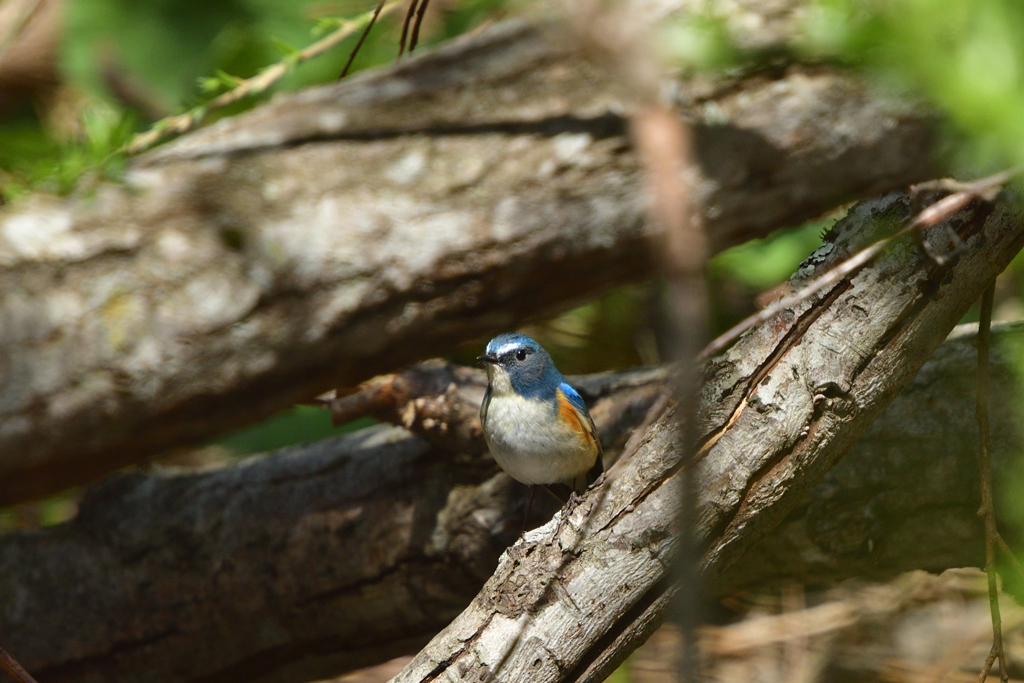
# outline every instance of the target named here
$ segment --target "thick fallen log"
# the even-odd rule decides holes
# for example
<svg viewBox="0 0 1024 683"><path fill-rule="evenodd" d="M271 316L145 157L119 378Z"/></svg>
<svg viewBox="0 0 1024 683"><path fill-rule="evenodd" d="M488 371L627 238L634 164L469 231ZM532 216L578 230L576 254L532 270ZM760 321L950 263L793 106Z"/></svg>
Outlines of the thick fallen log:
<svg viewBox="0 0 1024 683"><path fill-rule="evenodd" d="M695 531L705 547L701 567L711 583L742 558L743 552L783 520L915 374L972 303L1024 244L1024 223L1018 209L1004 201L963 210L948 222L965 240L965 249L953 265L937 266L908 236L865 269L751 332L708 368L700 420L703 445L693 462L681 462L675 414L669 414L655 424L641 447L603 487L590 491L576 508L541 528L504 555L494 575L464 612L437 635L393 681L403 683L451 680L534 681L602 681L656 626L671 593L665 582L676 537L672 524L677 515L681 476L697 477ZM823 269L871 236L908 218L909 197L893 195L858 205L833 230L830 240L808 263ZM924 239L947 240L942 225Z"/></svg>
<svg viewBox="0 0 1024 683"><path fill-rule="evenodd" d="M12 635L6 645L45 681L305 680L327 676L416 649L461 610L494 569L499 554L518 534L524 494L482 457L477 424L456 424L462 416L472 417L483 386L482 372L433 362L371 381L335 405L349 415L371 413L407 426L425 439L381 429L258 458L215 471L121 473L89 490L78 518L67 525L0 538L0 632ZM943 345L905 390L780 528L753 547L712 585L720 595L756 583L829 581L861 573L880 577L917 567L935 570L975 563L981 555L971 439L973 343L962 334ZM661 496L665 473L677 470L670 430L660 425L627 464L635 474L616 474L616 492L629 485L641 491L609 528L623 529L606 550L664 549L672 509L648 507ZM647 371L573 379L589 402L606 446L614 451L660 393L661 373ZM665 595L649 588L663 568L654 556L641 553L631 573L601 572L590 577L614 601L635 580L643 597L632 606L634 628L619 628L625 642L655 625ZM993 400L997 460L1007 471L1019 452L1011 401ZM1012 395L1011 356L996 359L993 370L999 397ZM518 576L519 586L507 599L527 601L545 582ZM997 331L997 348L1021 338L1019 330ZM538 533L511 552L536 554ZM733 455L720 451L707 455L729 463Z"/></svg>
<svg viewBox="0 0 1024 683"><path fill-rule="evenodd" d="M810 585L854 577L883 580L914 568L936 572L955 567L984 566L983 529L976 513L980 504L977 457L978 442L974 403L977 350L975 346L976 324L957 328L913 380L779 527L751 548L722 575L716 590L724 595L744 588L797 582ZM1021 397L1017 368L1024 349L1024 325L993 326L992 404L1000 413L992 423L993 456L999 476L997 485L1010 500L1015 494L1022 436L1016 409ZM1010 531L1015 539L1021 530Z"/></svg>
<svg viewBox="0 0 1024 683"><path fill-rule="evenodd" d="M0 505L41 496L177 446L212 437L310 397L448 350L457 342L514 327L526 318L562 309L608 286L651 274L641 169L625 129L631 103L618 95L608 74L537 29L513 21L390 68L338 84L282 97L141 157L130 165L122 185L106 184L67 199L35 196L0 213ZM672 85L682 113L693 121L706 225L715 249L794 224L851 200L933 176L934 118L926 111L873 92L851 75L825 68L792 66L783 73L756 74L724 84L683 81Z"/></svg>
<svg viewBox="0 0 1024 683"><path fill-rule="evenodd" d="M482 451L442 450L400 428L383 426L207 471L160 469L116 474L87 490L75 520L61 526L0 536L0 629L6 646L39 680L52 682L303 681L319 679L415 650L459 613L494 569L500 552L517 539L527 490L504 475ZM607 447L616 448L662 392L660 371L591 376L580 383ZM557 502L538 499L532 518L539 524L557 508ZM418 376L453 372L444 362L414 369ZM479 383L483 372L458 368Z"/></svg>

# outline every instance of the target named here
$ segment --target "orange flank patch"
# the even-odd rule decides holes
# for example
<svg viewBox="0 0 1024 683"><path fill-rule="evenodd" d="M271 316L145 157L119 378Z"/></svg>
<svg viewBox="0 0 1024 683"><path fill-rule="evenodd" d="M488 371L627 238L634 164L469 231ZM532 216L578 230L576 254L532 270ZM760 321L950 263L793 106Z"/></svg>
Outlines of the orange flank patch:
<svg viewBox="0 0 1024 683"><path fill-rule="evenodd" d="M557 390L557 399L559 411L559 415L562 421L567 424L586 442L592 443L596 440L594 436L574 407L561 390Z"/></svg>

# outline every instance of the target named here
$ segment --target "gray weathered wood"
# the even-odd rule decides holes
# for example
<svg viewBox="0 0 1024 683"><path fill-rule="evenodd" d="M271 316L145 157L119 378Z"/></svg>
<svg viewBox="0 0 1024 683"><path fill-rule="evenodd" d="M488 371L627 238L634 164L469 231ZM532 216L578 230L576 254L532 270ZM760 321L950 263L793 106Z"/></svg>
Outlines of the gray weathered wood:
<svg viewBox="0 0 1024 683"><path fill-rule="evenodd" d="M75 520L55 527L0 536L0 629L5 645L40 681L89 682L307 681L365 666L418 648L462 610L493 570L500 552L519 535L527 491L501 473L482 448L442 450L400 428L383 426L211 470L156 469L115 474L87 490ZM657 371L587 377L581 384L605 444L613 449L643 417L661 388ZM541 523L558 505L546 497L535 502L533 523ZM482 371L467 369L469 394L484 380ZM423 422L412 418L409 425L418 430Z"/></svg>
<svg viewBox="0 0 1024 683"><path fill-rule="evenodd" d="M0 505L51 493L175 446L208 438L320 393L448 350L457 342L514 327L528 317L560 310L606 286L648 276L651 271L640 165L625 130L631 104L619 95L605 72L573 53L563 34L555 44L529 25L511 22L392 67L334 85L287 95L143 156L130 165L123 184L106 184L67 199L33 196L0 214ZM927 111L873 92L856 78L830 68L793 66L781 74L756 74L725 84L685 81L672 84L681 112L693 122L706 223L716 249L804 220L852 199L933 176L934 119Z"/></svg>
<svg viewBox="0 0 1024 683"><path fill-rule="evenodd" d="M0 633L13 634L5 645L26 658L33 671L53 680L144 680L195 681L216 673L219 680L303 681L314 675L329 676L418 648L462 609L493 571L502 548L516 539L524 492L483 462L451 453L483 453L479 446L446 439L434 450L399 431L374 431L294 449L223 469L195 472L166 470L120 475L89 490L83 516L68 525L0 538ZM976 564L983 559L973 443L973 335L964 330L943 344L907 387L783 524L745 553L713 587L721 595L750 586L831 581L853 576L884 578L911 568L942 569ZM993 424L996 460L1004 472L1012 471L1022 451L1011 397L1019 395L1012 364L1024 342L1024 330L995 328ZM626 405L644 373L616 385L603 376L573 379L590 401L605 443L614 449L649 404ZM659 622L665 596L659 596L617 639L640 639ZM427 433L421 419L435 419L432 400L417 405L416 416L402 406L389 417ZM611 646L590 668L613 667L628 651ZM276 626L276 639L265 641L254 635ZM469 435L473 427L454 426L449 432ZM89 586L90 599L81 601L80 586ZM247 667L256 661L263 672L254 676ZM478 382L467 381L467 401ZM600 398L615 387L615 400ZM184 612L180 592L190 595Z"/></svg>
<svg viewBox="0 0 1024 683"><path fill-rule="evenodd" d="M979 499L977 452L977 426L974 409L977 350L974 342L977 325L963 325L956 330L901 393L779 527L756 544L725 572L716 587L719 593L731 593L739 589L798 581L804 584L824 583L854 577L883 580L914 568L937 572L954 567L984 565L983 529L977 515ZM1001 476L997 477L997 496L1016 497L1022 437L1017 409L1022 394L1017 368L1024 349L1024 325L993 326L992 375L992 429L994 465Z"/></svg>
<svg viewBox="0 0 1024 683"><path fill-rule="evenodd" d="M701 565L712 582L785 517L910 380L975 299L1024 244L1024 223L1018 210L1007 201L991 207L971 207L949 221L966 239L966 251L949 267L937 267L909 238L896 242L882 257L853 277L753 331L709 368L700 420L705 445L689 467L680 463L675 415L668 415L652 427L647 441L606 486L590 491L571 513L546 525L504 554L497 570L468 608L428 644L394 680L398 683L435 681L554 681L597 680L607 671L603 663L636 647L646 630L636 623L651 620L649 606L660 604L675 535L672 528L682 476L697 476L697 517L694 526L706 549ZM896 194L857 205L833 230L831 245L817 251L808 264L820 269L861 245L866 237L908 218L909 198ZM941 237L941 227L930 231L930 237Z"/></svg>

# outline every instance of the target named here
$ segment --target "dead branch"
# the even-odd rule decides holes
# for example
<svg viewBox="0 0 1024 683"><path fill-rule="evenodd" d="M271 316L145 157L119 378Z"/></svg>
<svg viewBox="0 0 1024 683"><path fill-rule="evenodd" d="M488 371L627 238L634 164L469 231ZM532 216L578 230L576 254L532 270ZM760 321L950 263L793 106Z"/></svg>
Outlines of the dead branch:
<svg viewBox="0 0 1024 683"><path fill-rule="evenodd" d="M349 437L333 439L209 471L162 469L114 475L88 490L76 518L66 525L0 537L0 631L29 670L45 681L249 681L271 671L278 681L305 681L372 664L417 648L461 610L495 567L499 554L520 532L526 489L502 474L476 443L443 441L450 451L432 447L403 429L376 427ZM607 447L622 443L659 395L664 374L656 370L579 377L577 385L593 406L592 413ZM394 417L418 430L428 418L409 419L406 406L458 402L458 391L447 392L449 376L464 378L468 396L483 379L483 371L428 363L391 378L391 384L407 386L406 403L395 404ZM424 434L479 434L479 394L471 410L446 413L451 421L467 414L473 425L423 426ZM416 380L425 388L432 372L440 395L414 397Z"/></svg>
<svg viewBox="0 0 1024 683"><path fill-rule="evenodd" d="M948 221L966 243L964 253L953 263L939 266L911 241L901 241L869 267L794 310L778 324L756 328L709 367L700 426L704 444L700 457L692 466L700 495L696 525L705 549L702 565L710 578L718 578L792 510L919 369L964 312L1024 244L1024 224L1012 203L967 208ZM443 675L452 680L538 681L599 680L608 673L605 665L635 647L645 629L637 625L654 621L667 593L663 583L675 540L670 521L678 501L679 435L668 416L648 431L648 439L606 490L591 491L566 519L551 522L508 551L495 573L467 609L429 643L394 680L401 683L432 681ZM893 195L856 206L831 232L829 242L810 259L805 277L858 250L874 233L909 219L910 205L907 195Z"/></svg>
<svg viewBox="0 0 1024 683"><path fill-rule="evenodd" d="M704 361L721 352L748 330L767 321L784 310L791 308L826 288L833 286L841 280L849 277L882 252L894 238L932 226L947 219L976 199L992 201L1005 184L1011 180L1019 171L1004 171L972 183L957 183L947 178L944 183L955 183L955 189L951 189L949 194L918 213L904 228L894 235L885 237L859 251L790 295L784 297L745 319L711 342L698 356ZM911 189L916 193L929 187L944 187L943 180L936 183L921 183ZM941 258L930 252L932 258L941 262Z"/></svg>
<svg viewBox="0 0 1024 683"><path fill-rule="evenodd" d="M343 424L365 416L401 426L424 438L437 449L451 453L482 455L487 452L479 419L480 405L487 385L486 374L481 370L459 366L440 360L432 360L367 381L350 393L331 399L318 401L330 408L335 424ZM589 405L606 451L612 455L622 447L626 438L665 389L666 369L654 368L618 373L605 373L569 378ZM615 401L603 401L609 397Z"/></svg>
<svg viewBox="0 0 1024 683"><path fill-rule="evenodd" d="M16 651L31 654L31 669L70 682L101 674L105 681L139 680L147 673L177 671L171 664L187 650L192 667L172 680L191 681L217 673L227 680L252 680L244 663L257 662L281 681L299 681L312 674L332 675L415 649L467 604L495 567L499 553L518 533L524 491L500 476L492 481L493 464L467 454L483 451L470 441L464 452L434 448L396 432L373 432L286 451L214 471L158 471L119 475L89 491L82 516L68 525L0 539L0 632L14 634ZM973 331L963 330L945 344L782 526L754 546L713 586L719 594L791 582L823 583L854 576L885 578L917 567L935 571L983 563L983 541L975 516L978 505L971 414L975 352ZM660 375L648 371L572 378L591 404L604 441L614 448L644 414L635 397L660 385ZM1010 471L1021 451L1013 404L1012 354L998 351L1024 344L1024 329L993 328L993 459L998 472ZM454 394L469 397L483 380L475 371L432 362L408 371L417 387L442 386L437 395L406 388L394 402L375 401L377 414L404 422L409 403L431 405L449 400L448 378L463 377ZM665 597L657 599L619 640L640 640L657 625ZM381 385L405 383L400 373L366 383L361 390L374 397ZM438 414L418 412L412 428L437 433L440 429L421 425ZM256 635L274 625L280 638L265 644ZM90 601L75 599L79 585L90 585ZM472 426L449 425L448 434L474 433ZM420 382L435 369L440 382ZM260 604L246 607L252 595L262 596ZM185 611L178 590L191 596ZM419 603L430 596L427 614Z"/></svg>
<svg viewBox="0 0 1024 683"><path fill-rule="evenodd" d="M978 366L976 386L976 406L975 415L977 422L980 493L981 503L978 514L983 520L985 541L985 563L993 637L991 652L978 676L978 683L985 683L994 661L998 661L1001 681L1007 683L1009 675L1006 660L999 602L995 561L995 551L998 535L993 497L993 483L991 461L990 413L988 404L990 381L990 333L995 287L994 280L985 290L982 296L977 344L978 352Z"/></svg>
<svg viewBox="0 0 1024 683"><path fill-rule="evenodd" d="M958 327L910 383L780 526L753 547L718 580L718 591L723 595L760 586L784 585L793 581L814 586L852 577L884 580L916 568L936 572L955 567L984 566L984 531L977 522L979 473L976 454L977 430L974 412L976 368L976 324ZM1020 451L1021 435L1016 419L1003 408L1014 404L1020 390L1014 379L1013 360L1024 342L1022 326L993 326L991 405L992 461L996 472L1009 473Z"/></svg>
<svg viewBox="0 0 1024 683"><path fill-rule="evenodd" d="M0 214L0 505L44 495L167 449L222 433L319 394L448 350L456 342L516 326L526 318L559 310L611 284L647 277L651 267L639 162L625 133L631 102L616 94L602 72L563 41L547 42L544 32L515 21L351 81L283 97L137 158L122 184L65 199L36 196ZM713 250L798 222L856 197L934 176L932 115L875 93L847 73L795 66L782 74L753 75L725 84L685 81L673 84L680 111L693 122L695 157L701 168L700 200Z"/></svg>

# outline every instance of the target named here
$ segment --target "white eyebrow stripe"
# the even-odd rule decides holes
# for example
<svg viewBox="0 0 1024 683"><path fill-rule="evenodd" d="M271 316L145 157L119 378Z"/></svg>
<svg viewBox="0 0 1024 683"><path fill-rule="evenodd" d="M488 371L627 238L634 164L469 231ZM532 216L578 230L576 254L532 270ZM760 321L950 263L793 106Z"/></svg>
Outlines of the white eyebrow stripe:
<svg viewBox="0 0 1024 683"><path fill-rule="evenodd" d="M495 356L500 356L504 353L515 348L522 346L521 342L515 341L509 341L504 344L493 352Z"/></svg>

